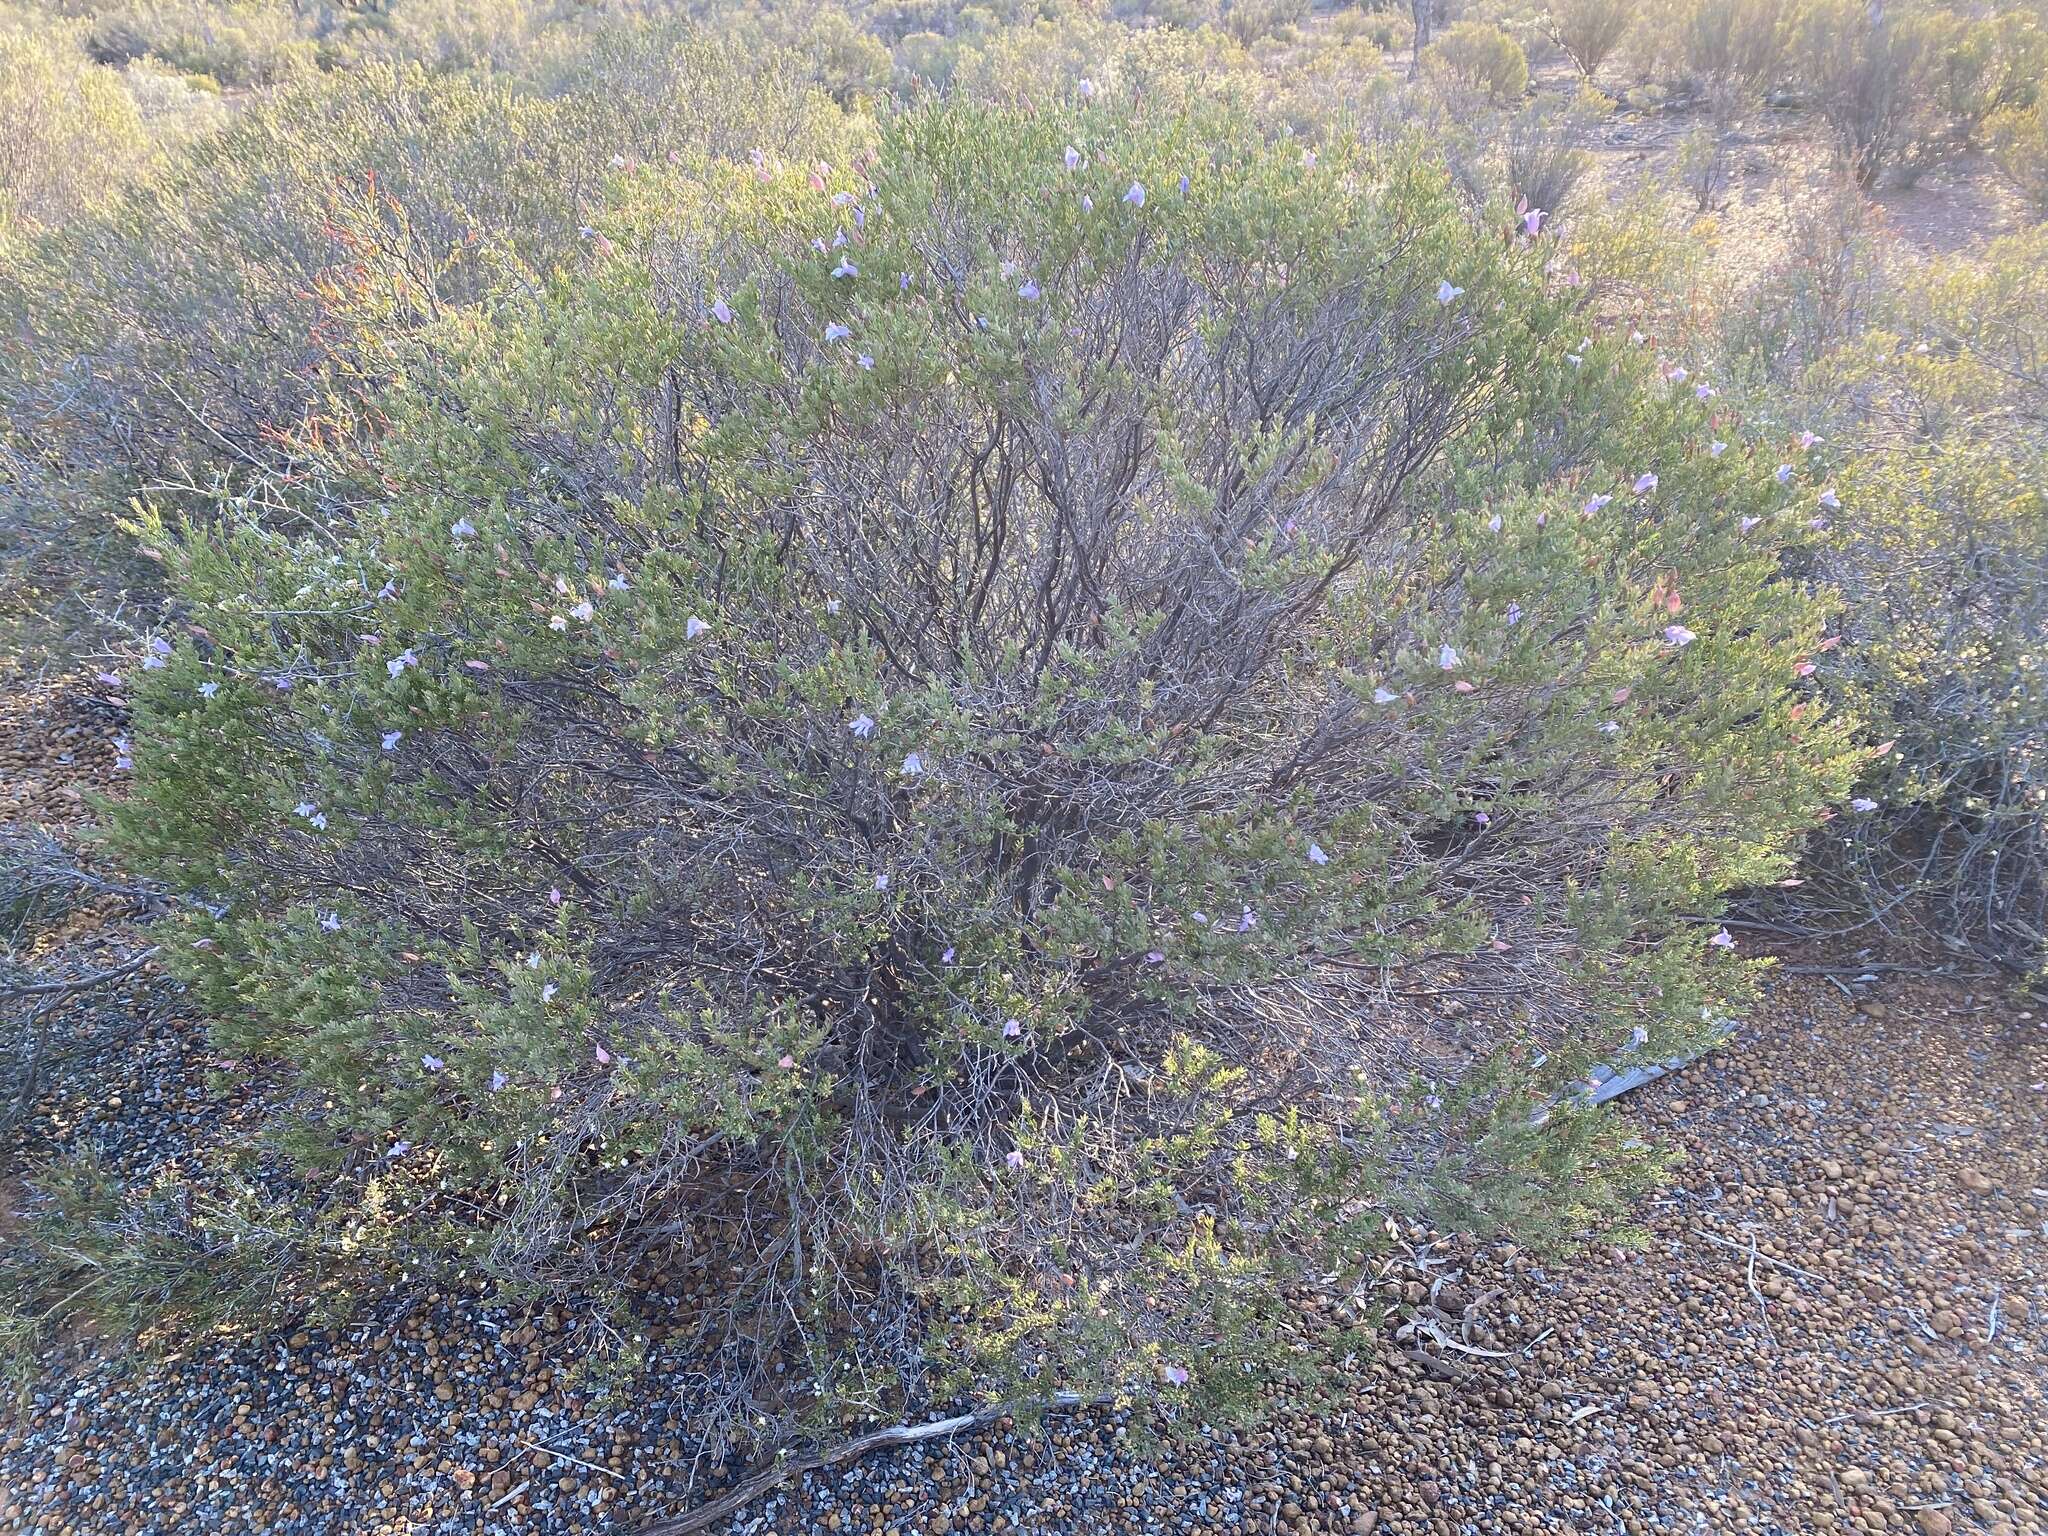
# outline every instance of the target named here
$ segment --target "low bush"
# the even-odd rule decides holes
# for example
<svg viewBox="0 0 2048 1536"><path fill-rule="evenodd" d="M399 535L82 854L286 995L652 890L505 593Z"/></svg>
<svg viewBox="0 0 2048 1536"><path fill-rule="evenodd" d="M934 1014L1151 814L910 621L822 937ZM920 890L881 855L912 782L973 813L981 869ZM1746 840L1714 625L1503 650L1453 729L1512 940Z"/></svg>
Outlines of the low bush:
<svg viewBox="0 0 2048 1536"><path fill-rule="evenodd" d="M1707 405L1629 344L1591 337L1597 294L1564 276L1553 236L1505 240L1511 209L1471 216L1431 164L1333 144L1316 160L1213 105L1147 114L1069 92L1016 110L949 101L892 118L858 165L658 161L613 178L578 261L406 328L350 430L298 443L305 480L280 492L304 518L145 519L180 606L135 661L134 794L109 809L117 848L136 867L205 897L162 940L227 1053L286 1073L290 1144L339 1210L528 1287L614 1287L681 1234L717 1256L725 1298L704 1326L705 1429L769 1434L935 1394L1164 1393L1228 1415L1276 1374L1314 1372L1283 1294L1363 1262L1389 1209L1552 1243L1598 1227L1657 1159L1602 1116L1551 1102L1597 1060L1688 1049L1746 996L1751 968L1713 928L1725 891L1768 882L1859 759L1801 669L1824 644L1825 604L1785 572L1812 531L1764 447L1712 447Z"/></svg>
<svg viewBox="0 0 2048 1536"><path fill-rule="evenodd" d="M1453 24L1423 51L1423 64L1435 77L1477 94L1495 105L1517 102L1527 92L1529 75L1525 51L1505 30L1487 23L1467 21Z"/></svg>
<svg viewBox="0 0 2048 1536"><path fill-rule="evenodd" d="M1842 461L1842 513L1831 531L1822 569L1845 597L1845 646L1823 660L1831 680L1890 748L1871 763L1851 812L1817 838L1805 918L1865 934L1887 930L1914 934L2040 980L2048 971L2048 698L2048 381L2040 372L2048 330L2048 230L1996 242L1980 261L1945 262L1900 291L1860 333L1822 360L1803 387L1834 406L1827 427Z"/></svg>

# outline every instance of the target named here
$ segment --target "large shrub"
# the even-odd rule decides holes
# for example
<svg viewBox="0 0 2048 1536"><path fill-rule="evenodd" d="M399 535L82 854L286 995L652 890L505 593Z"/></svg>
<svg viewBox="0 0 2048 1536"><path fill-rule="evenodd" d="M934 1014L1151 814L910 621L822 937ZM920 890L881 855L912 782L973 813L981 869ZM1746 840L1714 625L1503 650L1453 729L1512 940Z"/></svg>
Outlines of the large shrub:
<svg viewBox="0 0 2048 1536"><path fill-rule="evenodd" d="M289 1143L324 1174L340 1219L436 1237L464 1263L541 1287L619 1285L648 1249L688 1240L716 1257L726 1299L705 1325L707 1377L759 1427L928 1393L1185 1392L1224 1412L1275 1371L1305 1370L1283 1291L1361 1262L1389 1208L1553 1241L1590 1228L1651 1157L1590 1112L1534 1113L1600 1058L1686 1049L1744 992L1747 966L1712 938L1722 892L1785 874L1788 848L1850 769L1841 729L1796 674L1823 639L1823 607L1781 571L1808 518L1746 447L1714 448L1708 407L1628 344L1580 340L1591 313L1550 240L1504 240L1505 208L1475 220L1427 164L1262 139L1214 109L1133 121L1098 103L1012 111L945 104L896 119L860 166L689 161L622 177L577 269L443 317L397 351L374 409L310 460L360 491L344 520L147 527L184 605L140 669L133 797L112 811L123 856L205 899L165 943L232 1057L274 1060L299 1085Z"/></svg>

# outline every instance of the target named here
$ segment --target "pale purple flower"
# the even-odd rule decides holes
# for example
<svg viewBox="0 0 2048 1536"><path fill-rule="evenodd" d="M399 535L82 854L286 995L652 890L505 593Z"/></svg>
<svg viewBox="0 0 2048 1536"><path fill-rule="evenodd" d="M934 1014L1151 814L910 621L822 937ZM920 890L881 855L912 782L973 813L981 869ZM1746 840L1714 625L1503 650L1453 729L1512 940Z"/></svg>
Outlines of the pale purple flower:
<svg viewBox="0 0 2048 1536"><path fill-rule="evenodd" d="M850 337L850 328L840 322L831 322L825 327L823 339L827 344Z"/></svg>
<svg viewBox="0 0 2048 1536"><path fill-rule="evenodd" d="M831 244L831 249L840 249L847 245L848 238L843 228L835 229L835 234Z"/></svg>
<svg viewBox="0 0 2048 1536"><path fill-rule="evenodd" d="M1851 800L1850 804L1852 809L1861 814L1865 814L1875 811L1878 807L1878 802L1868 798L1858 797Z"/></svg>
<svg viewBox="0 0 2048 1536"><path fill-rule="evenodd" d="M1166 1365L1163 1370L1164 1378L1171 1384L1177 1386L1185 1386L1189 1380L1189 1373L1185 1368L1177 1365Z"/></svg>
<svg viewBox="0 0 2048 1536"><path fill-rule="evenodd" d="M494 1093L502 1091L509 1081L501 1070L493 1070L490 1082L490 1091Z"/></svg>
<svg viewBox="0 0 2048 1536"><path fill-rule="evenodd" d="M1441 645L1438 660L1440 670L1447 671L1455 670L1461 662L1457 653L1451 645L1447 643Z"/></svg>
<svg viewBox="0 0 2048 1536"><path fill-rule="evenodd" d="M1382 686L1375 688L1373 695L1374 702L1381 705L1392 704L1398 700L1399 694Z"/></svg>
<svg viewBox="0 0 2048 1536"><path fill-rule="evenodd" d="M1841 505L1834 487L1827 487L1818 495L1817 500L1819 505L1830 510L1839 510Z"/></svg>
<svg viewBox="0 0 2048 1536"><path fill-rule="evenodd" d="M629 583L624 573L615 573L608 580L606 584L608 589L615 592L623 592L629 590Z"/></svg>
<svg viewBox="0 0 2048 1536"><path fill-rule="evenodd" d="M1124 196L1123 201L1135 207L1143 208L1146 198L1146 191L1142 183L1134 181Z"/></svg>
<svg viewBox="0 0 2048 1536"><path fill-rule="evenodd" d="M1809 449L1826 440L1809 430L1804 430L1800 435L1800 446L1804 449Z"/></svg>
<svg viewBox="0 0 2048 1536"><path fill-rule="evenodd" d="M1205 913L1199 910L1191 913L1191 921L1200 926L1207 926L1209 920Z"/></svg>
<svg viewBox="0 0 2048 1536"><path fill-rule="evenodd" d="M549 618L549 628L554 631L561 632L566 632L568 625L568 619L561 615L554 615Z"/></svg>
<svg viewBox="0 0 2048 1536"><path fill-rule="evenodd" d="M591 602L587 599L580 602L570 610L570 616L584 623L588 623L594 621L594 608Z"/></svg>
<svg viewBox="0 0 2048 1536"><path fill-rule="evenodd" d="M1724 926L1710 937L1708 942L1711 946L1724 949L1733 949L1737 942Z"/></svg>
<svg viewBox="0 0 2048 1536"><path fill-rule="evenodd" d="M153 636L148 643L149 652L159 657L169 657L172 653L172 646L160 636Z"/></svg>
<svg viewBox="0 0 2048 1536"><path fill-rule="evenodd" d="M1523 217L1523 233L1530 238L1538 235L1546 215L1545 210L1537 208L1528 210Z"/></svg>
<svg viewBox="0 0 2048 1536"><path fill-rule="evenodd" d="M686 640L693 640L708 632L710 624L699 616L693 615L686 620L685 631Z"/></svg>
<svg viewBox="0 0 2048 1536"><path fill-rule="evenodd" d="M1717 392L1711 384L1701 383L1695 390L1696 398L1703 402L1714 397Z"/></svg>
<svg viewBox="0 0 2048 1536"><path fill-rule="evenodd" d="M1092 214L1094 206L1092 196L1084 193L1081 200L1082 211L1086 214Z"/></svg>
<svg viewBox="0 0 2048 1536"><path fill-rule="evenodd" d="M122 679L117 672L102 670L95 674L96 680L110 687L122 687Z"/></svg>
<svg viewBox="0 0 2048 1536"><path fill-rule="evenodd" d="M329 932L339 932L342 926L338 913L331 911L320 914L319 927L323 930Z"/></svg>
<svg viewBox="0 0 2048 1536"><path fill-rule="evenodd" d="M1190 181L1188 176L1184 174L1179 178L1178 188L1180 195L1185 198L1188 194L1190 189Z"/></svg>
<svg viewBox="0 0 2048 1536"><path fill-rule="evenodd" d="M547 899L550 906L559 907L563 904L563 894L559 888L551 886L547 894Z"/></svg>
<svg viewBox="0 0 2048 1536"><path fill-rule="evenodd" d="M859 268L850 258L842 257L838 265L833 268L831 276L836 279L846 279L858 276Z"/></svg>
<svg viewBox="0 0 2048 1536"><path fill-rule="evenodd" d="M540 996L543 1003L551 1002L558 992L558 985L552 982L543 983Z"/></svg>
<svg viewBox="0 0 2048 1536"><path fill-rule="evenodd" d="M1634 482L1633 489L1634 493L1640 495L1645 494L1656 489L1659 483L1656 474L1652 472L1645 472Z"/></svg>
<svg viewBox="0 0 2048 1536"><path fill-rule="evenodd" d="M1313 865L1322 866L1329 864L1329 856L1318 844L1312 841L1307 850L1307 858Z"/></svg>
<svg viewBox="0 0 2048 1536"><path fill-rule="evenodd" d="M1728 444L1721 440L1716 440L1710 443L1709 451L1710 457L1718 459L1726 451Z"/></svg>
<svg viewBox="0 0 2048 1536"><path fill-rule="evenodd" d="M1002 1031L1004 1038L1013 1039L1020 1037L1023 1032L1023 1026L1017 1018L1010 1018L1005 1021Z"/></svg>
<svg viewBox="0 0 2048 1536"><path fill-rule="evenodd" d="M1584 359L1582 355L1576 353L1568 352L1565 355L1567 361L1576 369L1582 367Z"/></svg>
<svg viewBox="0 0 2048 1536"><path fill-rule="evenodd" d="M476 528L465 515L458 518L450 527L450 535L458 540L476 536L477 532Z"/></svg>
<svg viewBox="0 0 2048 1536"><path fill-rule="evenodd" d="M1079 169L1082 161L1082 156L1075 146L1068 144L1064 151L1064 165L1069 172Z"/></svg>
<svg viewBox="0 0 2048 1536"><path fill-rule="evenodd" d="M1079 81L1078 91L1084 100L1092 100L1096 94L1097 88L1093 80L1085 77Z"/></svg>
<svg viewBox="0 0 2048 1536"><path fill-rule="evenodd" d="M395 750L403 738L404 730L395 730L381 734L382 751L389 753Z"/></svg>
<svg viewBox="0 0 2048 1536"><path fill-rule="evenodd" d="M954 946L948 945L941 954L941 963L950 965L954 962L956 951Z"/></svg>
<svg viewBox="0 0 2048 1536"><path fill-rule="evenodd" d="M1021 1171L1025 1165L1025 1158L1021 1150L1012 1149L1006 1156L1005 1161L1007 1167L1014 1171Z"/></svg>
<svg viewBox="0 0 2048 1536"><path fill-rule="evenodd" d="M601 1043L594 1043L593 1048L594 1061L599 1065L612 1065L613 1057Z"/></svg>
<svg viewBox="0 0 2048 1536"><path fill-rule="evenodd" d="M1666 627L1663 632L1664 639L1675 648L1681 649L1693 642L1697 637L1694 632L1682 625L1673 624Z"/></svg>
<svg viewBox="0 0 2048 1536"><path fill-rule="evenodd" d="M377 601L395 601L399 593L394 579L387 579L375 595Z"/></svg>
<svg viewBox="0 0 2048 1536"><path fill-rule="evenodd" d="M1793 466L1788 463L1780 463L1775 472L1775 479L1781 486L1789 483L1793 473Z"/></svg>
<svg viewBox="0 0 2048 1536"><path fill-rule="evenodd" d="M1447 279L1442 279L1436 294L1439 305L1449 305L1466 292L1462 287L1455 286Z"/></svg>
<svg viewBox="0 0 2048 1536"><path fill-rule="evenodd" d="M412 1143L408 1140L399 1140L393 1144L386 1154L387 1160L394 1160L402 1157L412 1149Z"/></svg>
<svg viewBox="0 0 2048 1536"><path fill-rule="evenodd" d="M901 773L907 777L921 776L926 770L920 753L913 751L905 756L901 766Z"/></svg>
<svg viewBox="0 0 2048 1536"><path fill-rule="evenodd" d="M874 889L879 892L886 891L890 883L890 877L886 874L877 874L874 878Z"/></svg>
<svg viewBox="0 0 2048 1536"><path fill-rule="evenodd" d="M1688 370L1682 365L1675 365L1669 369L1667 376L1670 381L1676 383L1683 383L1689 376Z"/></svg>
<svg viewBox="0 0 2048 1536"><path fill-rule="evenodd" d="M430 1054L425 1054L420 1058L423 1069L430 1073L438 1073L444 1069L446 1063L440 1058Z"/></svg>
<svg viewBox="0 0 2048 1536"><path fill-rule="evenodd" d="M1255 928L1257 921L1257 916L1249 906L1244 906L1237 931L1241 933L1251 932Z"/></svg>
<svg viewBox="0 0 2048 1536"><path fill-rule="evenodd" d="M1319 161L1317 151L1312 148L1305 148L1302 153L1302 165L1305 170L1315 170Z"/></svg>
<svg viewBox="0 0 2048 1536"><path fill-rule="evenodd" d="M387 661L387 671L390 677L395 680L408 668L419 666L419 660L415 652L409 647L398 656Z"/></svg>
<svg viewBox="0 0 2048 1536"><path fill-rule="evenodd" d="M143 670L159 670L165 667L166 663L162 657L154 654L148 654L143 657L141 664Z"/></svg>
<svg viewBox="0 0 2048 1536"><path fill-rule="evenodd" d="M1739 520L1739 531L1745 534L1759 526L1763 519L1755 516L1745 516Z"/></svg>
<svg viewBox="0 0 2048 1536"><path fill-rule="evenodd" d="M214 681L207 681L199 685L198 692L202 698L210 699L216 696L219 690L219 683Z"/></svg>
<svg viewBox="0 0 2048 1536"><path fill-rule="evenodd" d="M863 353L856 357L856 365L866 371L873 371L875 365L873 356Z"/></svg>
<svg viewBox="0 0 2048 1536"><path fill-rule="evenodd" d="M1495 513L1490 518L1487 525L1491 532L1498 533L1502 530L1504 523L1501 514Z"/></svg>
<svg viewBox="0 0 2048 1536"><path fill-rule="evenodd" d="M1589 516L1597 513L1612 501L1612 495L1605 493L1595 493L1584 505L1583 512Z"/></svg>
<svg viewBox="0 0 2048 1536"><path fill-rule="evenodd" d="M1041 297L1041 290L1035 280L1027 279L1017 290L1019 297L1030 302L1036 302Z"/></svg>
<svg viewBox="0 0 2048 1536"><path fill-rule="evenodd" d="M1490 826L1491 819L1489 813L1483 811L1475 813L1474 821L1482 828Z"/></svg>
<svg viewBox="0 0 2048 1536"><path fill-rule="evenodd" d="M1163 963L1165 957L1163 952L1157 950L1147 951L1145 958L1147 963L1155 965Z"/></svg>
<svg viewBox="0 0 2048 1536"><path fill-rule="evenodd" d="M912 274L907 271L899 275L899 291L907 291L911 288L913 280Z"/></svg>
<svg viewBox="0 0 2048 1536"><path fill-rule="evenodd" d="M711 306L711 313L714 319L721 325L730 325L733 320L733 312L725 300L721 297L714 300Z"/></svg>
<svg viewBox="0 0 2048 1536"><path fill-rule="evenodd" d="M288 692L292 690L296 681L288 674L276 674L270 680L277 692Z"/></svg>
<svg viewBox="0 0 2048 1536"><path fill-rule="evenodd" d="M849 724L848 728L855 737L863 740L871 738L877 729L877 723L864 712L857 715Z"/></svg>
<svg viewBox="0 0 2048 1536"><path fill-rule="evenodd" d="M1609 720L1601 723L1598 729L1604 734L1616 734L1620 729L1619 722Z"/></svg>
<svg viewBox="0 0 2048 1536"><path fill-rule="evenodd" d="M1508 627L1514 627L1520 623L1523 616L1523 611L1517 602L1511 601L1507 606L1504 617Z"/></svg>

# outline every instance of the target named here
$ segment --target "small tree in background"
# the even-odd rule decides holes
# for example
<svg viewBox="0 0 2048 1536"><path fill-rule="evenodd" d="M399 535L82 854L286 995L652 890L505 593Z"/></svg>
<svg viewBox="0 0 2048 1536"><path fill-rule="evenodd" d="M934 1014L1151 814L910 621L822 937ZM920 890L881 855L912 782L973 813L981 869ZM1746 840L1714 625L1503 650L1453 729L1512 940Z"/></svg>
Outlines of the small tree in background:
<svg viewBox="0 0 2048 1536"><path fill-rule="evenodd" d="M1590 1228L1649 1165L1597 1115L1536 1112L1597 1060L1691 1046L1745 990L1747 966L1709 938L1723 891L1771 879L1855 758L1798 671L1823 638L1823 608L1781 570L1807 519L1748 450L1710 448L1709 408L1629 346L1586 340L1588 294L1500 208L1474 221L1428 164L1269 140L1213 107L1148 122L1095 104L1016 111L946 104L896 118L857 167L693 160L618 173L578 268L396 338L373 406L304 451L346 513L303 535L275 520L145 528L175 576L184 616L144 653L134 797L111 813L122 854L210 902L166 943L230 1052L278 1061L301 1088L287 1141L364 1219L531 1287L613 1286L687 1232L725 1277L703 1356L733 1418L766 1431L931 1394L1191 1393L1209 1413L1248 1406L1271 1374L1310 1370L1280 1296L1293 1281L1352 1270L1388 1208L1551 1242Z"/></svg>
<svg viewBox="0 0 2048 1536"><path fill-rule="evenodd" d="M1637 7L1635 0L1558 0L1544 16L1544 30L1588 82L1620 45L1635 22Z"/></svg>

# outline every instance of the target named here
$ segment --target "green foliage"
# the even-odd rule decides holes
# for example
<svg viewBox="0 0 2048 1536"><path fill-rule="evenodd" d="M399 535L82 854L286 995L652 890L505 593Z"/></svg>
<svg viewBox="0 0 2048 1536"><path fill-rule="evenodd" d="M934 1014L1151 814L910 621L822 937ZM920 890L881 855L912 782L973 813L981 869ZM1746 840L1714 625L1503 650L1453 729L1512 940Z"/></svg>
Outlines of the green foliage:
<svg viewBox="0 0 2048 1536"><path fill-rule="evenodd" d="M1485 22L1467 21L1454 24L1424 50L1423 65L1434 75L1497 105L1518 101L1528 89L1528 62L1522 47L1506 31Z"/></svg>
<svg viewBox="0 0 2048 1536"><path fill-rule="evenodd" d="M2024 110L2009 109L1992 117L1985 127L1993 155L2001 170L2008 176L2037 213L2048 218L2048 107L2039 102Z"/></svg>
<svg viewBox="0 0 2048 1536"><path fill-rule="evenodd" d="M1251 1407L1259 1380L1305 1370L1278 1299L1286 1284L1360 1263L1386 1207L1560 1240L1594 1227L1656 1164L1595 1115L1531 1113L1601 1058L1684 1049L1748 994L1749 967L1704 941L1724 892L1782 876L1797 839L1860 761L1796 667L1821 644L1826 607L1786 570L1811 534L1748 447L1711 454L1706 409L1629 345L1592 338L1595 299L1551 237L1504 239L1506 205L1475 215L1416 153L1301 144L1192 82L1156 96L1108 70L1091 105L1066 88L1023 109L951 101L887 117L870 154L643 159L604 181L573 259L478 266L448 298L396 220L351 225L375 364L282 445L297 470L270 507L225 501L208 520L144 513L185 618L139 661L134 796L107 809L121 857L209 901L164 940L225 1050L276 1062L301 1090L289 1143L373 1229L532 1287L611 1285L678 1226L716 1244L732 1273L728 1314L707 1320L737 1433L884 1409L904 1394L1186 1390L1216 1414ZM973 68L1024 81L1030 49ZM1501 1017L1468 1015L1462 996L1513 998ZM815 1363L794 1397L772 1361Z"/></svg>
<svg viewBox="0 0 2048 1536"><path fill-rule="evenodd" d="M52 27L33 32L0 30L0 120L7 128L0 136L0 252L31 234L93 209L118 190L124 178L146 161L146 144L141 115L115 75L91 65L77 47L77 29Z"/></svg>
<svg viewBox="0 0 2048 1536"><path fill-rule="evenodd" d="M1954 261L1932 269L1868 328L1823 361L1808 387L1837 403L1833 424L1856 454L1842 477L1847 512L1832 535L1827 568L1845 594L1848 644L1828 661L1837 685L1892 746L1871 764L1857 801L1868 809L1831 827L1817 850L1831 900L1897 925L1924 923L1949 947L1971 949L2017 971L2040 973L2048 952L2048 636L2048 382L2040 368L2048 330L2048 230L1995 242L1980 262Z"/></svg>
<svg viewBox="0 0 2048 1536"><path fill-rule="evenodd" d="M1630 50L1644 71L1679 80L1697 90L1734 87L1753 94L1767 92L1781 82L1800 10L1793 0L1650 0L1631 39Z"/></svg>

